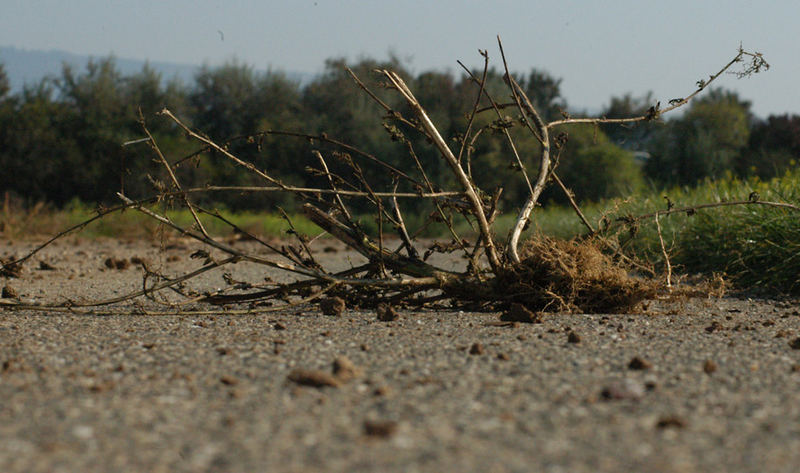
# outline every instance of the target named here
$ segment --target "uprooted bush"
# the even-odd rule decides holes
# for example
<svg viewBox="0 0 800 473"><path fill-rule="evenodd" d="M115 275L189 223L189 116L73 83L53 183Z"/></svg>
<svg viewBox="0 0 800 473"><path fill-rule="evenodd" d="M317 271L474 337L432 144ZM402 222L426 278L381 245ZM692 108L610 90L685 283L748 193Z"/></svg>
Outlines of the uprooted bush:
<svg viewBox="0 0 800 473"><path fill-rule="evenodd" d="M658 119L663 114L684 105L735 64L745 64L743 76L769 67L760 55L739 49L738 54L716 74L698 83L696 91L662 109L657 102L644 115L625 119L573 118L564 113L564 119L545 122L509 70L500 44L510 102L492 96L485 86L489 61L486 51L482 77L465 70L476 84L476 96L466 129L453 140L445 139L399 74L386 70L376 71L383 81L381 86L400 95L406 107L394 110L348 69L355 83L385 111L384 127L392 140L407 150L409 166L401 168L327 134L313 135L267 130L243 138L256 144L266 136L307 139L319 166L306 171L328 187L300 187L287 184L277 176L232 154L227 142L221 145L190 127L165 108L159 115L170 120L203 147L171 163L161 151L142 117L145 138L129 143L147 143L165 170L163 180L153 179L159 194L135 201L120 191L119 207L99 210L95 220L116 211L134 208L179 233L227 255L224 259L206 257L202 267L177 278L147 272L142 291L109 300L116 303L139 296L149 296L154 303L172 304L151 295L168 288L192 301L226 305L249 304L245 310L279 310L334 294L351 306L370 307L385 305L422 306L437 303L493 310L521 304L534 311L627 312L655 291L653 282L630 275L628 269L598 249L597 240L619 256L621 251L610 239L559 241L539 235L520 245L542 191L552 183L565 195L592 236L605 232L588 222L556 172L560 154L569 141L566 132L551 138L551 130L576 124L635 123ZM316 240L298 231L284 213L296 242L276 245L249 234L217 213L194 204L196 195L212 192L275 192L294 195L301 201L304 215L322 230L368 260L341 271L326 269L317 259ZM513 227L506 238L497 238L493 225L500 213L501 187L491 192L481 189L481 176L472 174L477 139L492 134L505 137L510 166L527 186L528 198L521 204ZM246 169L265 182L263 186L243 187L208 186L194 189L183 189L173 168L189 159L200 159L212 155ZM265 265L297 276L294 283L251 283L226 279L227 287L215 290L187 287L196 275L242 261ZM269 258L262 252L248 253L210 236L203 221L217 218L270 250ZM415 145L406 135L419 133L439 154L451 176L435 175L421 165ZM363 199L374 209L378 235L372 238L348 205L349 199ZM417 199L427 199L433 211L417 228L408 228L404 213ZM458 253L468 262L463 272L431 263L431 253ZM538 156L521 156L513 139L518 133L532 134L538 142ZM191 227L177 225L163 209L165 204L187 207L195 221ZM426 243L415 238L431 225L443 226L452 238L447 242ZM390 189L365 180L363 166L377 166L389 179ZM463 218L473 230L471 238L458 233L454 220ZM98 301L50 305L74 310ZM32 255L4 265L20 264ZM335 158L336 168L329 167L328 159ZM741 204L766 204L750 200ZM31 307L14 302L11 307ZM264 301L274 304L264 309Z"/></svg>

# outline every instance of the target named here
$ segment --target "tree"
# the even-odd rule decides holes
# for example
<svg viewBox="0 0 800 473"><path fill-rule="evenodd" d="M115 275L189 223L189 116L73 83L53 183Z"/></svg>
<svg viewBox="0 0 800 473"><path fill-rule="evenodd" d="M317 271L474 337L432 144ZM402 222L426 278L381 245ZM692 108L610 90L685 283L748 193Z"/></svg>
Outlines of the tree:
<svg viewBox="0 0 800 473"><path fill-rule="evenodd" d="M633 154L614 144L602 131L591 125L576 125L569 129L568 140L559 156L556 172L574 194L577 201L593 201L627 195L643 186L642 169L634 158ZM554 187L543 197L563 204L567 202L566 198L560 190Z"/></svg>
<svg viewBox="0 0 800 473"><path fill-rule="evenodd" d="M639 122L631 124L606 124L600 125L603 132L609 137L612 142L625 149L633 151L639 151L644 150L659 124L652 122ZM652 92L637 98L628 93L621 97L612 97L609 104L603 110L600 116L610 119L620 119L633 116L638 116L646 114L649 108L657 104Z"/></svg>
<svg viewBox="0 0 800 473"><path fill-rule="evenodd" d="M0 100L4 100L9 92L10 90L10 84L4 65L0 62Z"/></svg>
<svg viewBox="0 0 800 473"><path fill-rule="evenodd" d="M695 183L706 178L717 178L732 170L748 141L750 124L752 120L749 102L741 100L735 92L713 89L705 96L694 101L687 112L683 117L670 121L654 141L650 149L651 157L644 168L648 176L663 183L684 185Z"/></svg>
<svg viewBox="0 0 800 473"><path fill-rule="evenodd" d="M781 174L785 169L795 165L800 157L800 115L785 115L777 116L773 115L768 117L766 121L758 122L753 126L746 151L742 153L741 157L737 164L737 169L741 175L757 175L762 178L769 178Z"/></svg>
<svg viewBox="0 0 800 473"><path fill-rule="evenodd" d="M75 140L63 133L74 117L66 105L54 99L54 88L51 80L46 79L35 85L26 85L16 103L5 101L2 107L0 130L2 145L0 149L0 188L15 192L30 202L45 201L62 204L73 198L80 186L92 184L78 181L83 176L80 171L84 165L79 147Z"/></svg>
<svg viewBox="0 0 800 473"><path fill-rule="evenodd" d="M544 120L551 121L558 119L562 113L567 111L567 102L561 95L560 85L563 79L555 78L545 71L540 70L533 68L520 84L536 109L538 110Z"/></svg>
<svg viewBox="0 0 800 473"><path fill-rule="evenodd" d="M262 139L248 139L259 131L272 128L285 129L297 128L302 111L298 85L280 73L270 71L263 75L255 73L251 67L235 61L216 68L205 67L197 74L195 87L189 95L194 125L208 136L226 144L229 150L245 161L268 168L283 175L297 174L304 166L298 166L298 156L294 155L296 146L267 137ZM258 177L234 165L217 153L211 153L211 159L201 165L197 178L200 184L213 183L227 185L241 185L264 184ZM242 196L232 195L224 198L224 203L237 208L257 208L271 201L269 196Z"/></svg>

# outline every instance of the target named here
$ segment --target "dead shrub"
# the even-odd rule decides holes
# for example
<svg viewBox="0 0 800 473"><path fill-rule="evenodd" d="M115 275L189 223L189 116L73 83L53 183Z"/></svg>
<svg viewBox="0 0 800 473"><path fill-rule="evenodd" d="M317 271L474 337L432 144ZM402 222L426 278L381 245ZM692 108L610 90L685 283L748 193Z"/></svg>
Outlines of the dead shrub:
<svg viewBox="0 0 800 473"><path fill-rule="evenodd" d="M497 278L497 289L505 292L509 301L519 303L533 311L548 311L590 313L627 313L633 310L637 304L646 298L655 294L655 284L630 275L627 269L602 252L593 240L560 240L541 235L536 235L521 245L520 254L522 260L520 264L512 266Z"/></svg>

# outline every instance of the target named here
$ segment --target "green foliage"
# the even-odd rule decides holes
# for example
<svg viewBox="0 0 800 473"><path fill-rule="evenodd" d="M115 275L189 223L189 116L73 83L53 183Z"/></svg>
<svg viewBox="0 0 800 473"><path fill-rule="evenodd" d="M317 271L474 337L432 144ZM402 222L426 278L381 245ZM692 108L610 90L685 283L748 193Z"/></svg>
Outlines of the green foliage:
<svg viewBox="0 0 800 473"><path fill-rule="evenodd" d="M544 121L552 121L562 118L562 112L567 112L567 104L561 93L560 86L563 79L555 78L545 71L533 69L520 84L528 97L541 116Z"/></svg>
<svg viewBox="0 0 800 473"><path fill-rule="evenodd" d="M749 102L740 100L737 94L719 89L714 89L704 96L691 102L690 108L683 117L671 120L658 136L654 139L650 150L652 155L645 168L647 175L660 183L675 185L694 184L706 178L718 178L733 168L740 154L748 142L750 121Z"/></svg>
<svg viewBox="0 0 800 473"><path fill-rule="evenodd" d="M579 202L590 201L629 195L643 186L643 180L640 167L631 153L613 144L605 134L592 125L577 125L567 128L569 139L560 153L556 170L561 179L572 191ZM560 203L566 203L567 199L560 190L553 185L545 197ZM558 128L554 133L558 134L563 130Z"/></svg>
<svg viewBox="0 0 800 473"><path fill-rule="evenodd" d="M4 100L9 92L10 90L10 83L6 72L5 71L4 65L0 63L0 100Z"/></svg>
<svg viewBox="0 0 800 473"><path fill-rule="evenodd" d="M741 156L736 167L740 175L756 175L762 178L769 178L781 174L787 169L795 167L800 157L800 115L783 115L781 116L770 116L767 120L756 123L752 128L747 149Z"/></svg>
<svg viewBox="0 0 800 473"><path fill-rule="evenodd" d="M654 134L660 128L660 124L650 121L645 121L627 124L604 124L599 127L607 135L612 142L625 149L639 151L646 149ZM622 97L612 97L608 106L606 106L600 116L610 119L622 119L646 115L649 108L657 103L651 91L644 96L637 98L628 93Z"/></svg>
<svg viewBox="0 0 800 473"><path fill-rule="evenodd" d="M391 119L352 80L342 59L327 60L324 73L303 88L279 72L256 73L250 66L234 61L219 67L204 67L192 83L166 82L148 65L139 73L125 77L117 71L113 58L91 61L83 71L65 67L59 77L50 78L10 96L0 69L0 186L32 202L45 201L63 205L75 197L87 202L117 203L115 192L121 188L132 197L152 195L155 188L170 189L170 180L145 143L122 147L123 142L143 138L139 112L184 186L225 185L264 185L264 180L216 153L204 152L183 160L201 146L191 141L169 120L155 114L165 107L243 159L288 183L327 187L326 178L307 174L306 167L320 167L311 150L321 150L334 174L349 178L354 174L340 148L317 140L257 133L268 129L318 134L353 145L401 169L420 182L424 180L408 151L412 149L429 177L443 189L458 189L448 165L420 132ZM660 185L690 183L705 177L723 176L729 169L765 176L791 165L798 154L795 119L775 117L757 124L749 117L748 104L729 92L716 91L694 102L685 115L665 123L648 123L630 127L608 126L571 126L552 131L554 136L564 131L570 138L560 155L558 173L582 203L617 196L626 196L642 186L639 166L627 150L649 150L654 157L647 163L648 176ZM525 126L516 107L503 107L500 118L492 109L475 116L471 131L482 134L474 144L462 141L479 88L466 74L430 71L413 74L395 57L382 61L362 59L349 67L391 108L413 119L413 115L395 91L386 89L375 69L390 68L403 76L455 152L462 150L461 161L477 185L489 195L502 186L501 209L512 214L528 194L528 188L504 132L510 132L525 170L533 178L538 168L541 145ZM545 119L558 119L568 106L560 91L561 80L535 69L523 74L513 73ZM219 193L195 196L202 205L223 204L233 210L270 208L276 204L293 209L293 198L280 194ZM635 116L654 104L651 96L636 97L613 98L603 114L609 117ZM391 190L395 178L385 168L354 156L361 172L375 190ZM499 104L510 102L502 71L489 69L485 88ZM431 213L431 202L406 201L409 221ZM566 202L562 194L551 185L542 202ZM362 199L351 199L355 213L365 214L369 205ZM399 191L415 191L415 187L401 181ZM483 96L479 107L489 106Z"/></svg>
<svg viewBox="0 0 800 473"><path fill-rule="evenodd" d="M760 205L742 205L698 210L695 214L675 213L660 218L662 234L672 262L679 272L710 275L722 272L739 288L755 293L800 295L800 212ZM696 187L678 187L663 191L652 190L648 192L636 194L625 200L604 201L582 207L583 212L596 228L604 227L604 222L620 226L619 218L648 214L668 207L665 194L676 207L687 207L705 203L747 200L753 191L758 192L761 201L778 201L800 205L800 170L793 170L766 182L753 177L744 181L731 175L717 180L706 180ZM663 256L654 219L640 221L633 233L623 224L619 229L620 242L627 253L653 263L663 269ZM571 209L563 206L546 206L535 214L534 227L549 235L568 238L587 233Z"/></svg>
<svg viewBox="0 0 800 473"><path fill-rule="evenodd" d="M257 131L276 129L301 131L302 108L299 86L280 72L255 73L251 67L234 61L214 69L205 67L196 75L196 85L188 95L192 125L217 142L226 146L229 151L241 159L265 170L270 174L291 179L301 174L308 149L290 140L273 137L255 138ZM262 179L238 166L222 155L217 153L201 156L199 167L186 179L199 185L261 185L266 184ZM250 195L229 195L221 198L225 204L238 209L253 209L286 202L285 196Z"/></svg>
<svg viewBox="0 0 800 473"><path fill-rule="evenodd" d="M51 235L54 229L64 229L80 224L97 215L97 209L76 199L71 200L58 209L45 205L36 205L31 212L13 198L7 198L0 214L0 235L6 238L29 237L33 235ZM125 238L156 238L164 234L164 226L148 216L136 211L128 210L109 214L89 224L80 234L87 238L127 236ZM241 229L261 237L286 237L290 227L288 222L280 214L248 211L231 211L224 208L213 209ZM194 218L186 208L174 209L164 205L157 211L168 216L172 222L188 228L194 224ZM290 213L289 217L297 232L314 238L321 233L320 229L303 215ZM232 236L235 232L230 226L220 220L207 215L202 215L204 226L211 234L220 237Z"/></svg>

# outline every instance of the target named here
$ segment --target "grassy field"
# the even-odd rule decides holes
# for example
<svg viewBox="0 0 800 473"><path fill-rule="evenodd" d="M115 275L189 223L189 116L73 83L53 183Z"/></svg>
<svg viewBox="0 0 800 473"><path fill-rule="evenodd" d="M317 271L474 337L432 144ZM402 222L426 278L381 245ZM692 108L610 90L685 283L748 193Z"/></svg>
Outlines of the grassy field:
<svg viewBox="0 0 800 473"><path fill-rule="evenodd" d="M682 212L660 217L663 238L672 264L677 265L678 272L705 274L724 273L735 286L755 293L800 295L800 211L754 204L702 209L695 212ZM667 196L675 208L689 207L705 203L747 201L757 193L759 201L773 201L800 205L800 171L795 170L771 181L742 180L731 177L720 180L706 182L694 188L677 188L666 191L653 191L626 199L587 205L582 209L595 228L601 227L600 219L605 215L610 222L617 224L618 238L627 252L660 266L664 262L654 218L640 220L634 236L630 236L630 227L615 221L620 217L645 215L668 207ZM566 238L587 232L570 209L556 207L542 209L537 215L537 225L543 233Z"/></svg>
<svg viewBox="0 0 800 473"><path fill-rule="evenodd" d="M723 273L737 286L758 293L800 295L800 211L751 204L698 210L691 215L681 212L660 217L661 232L672 264L678 273L701 274ZM666 191L651 191L626 198L582 205L582 210L594 228L603 228L606 221L611 225L606 234L614 234L626 252L661 268L664 262L654 218L641 219L635 227L635 233L619 219L667 209L668 201L676 208L692 207L699 204L748 200L757 191L759 200L800 204L800 171L795 170L771 181L728 179L706 182L694 188L677 188ZM76 202L58 211L41 204L23 211L6 197L0 217L0 234L7 239L49 235L83 222L97 214L95 209ZM110 214L87 225L80 234L88 238L103 237L151 238L160 234L162 226L151 218L133 210ZM537 210L531 230L566 239L586 234L587 230L580 222L571 209L557 206L546 206ZM290 225L280 215L251 212L222 212L225 218L244 230L265 237L285 237ZM202 221L212 235L226 236L233 233L231 226L206 214ZM293 214L289 216L298 232L314 237L322 232L302 215ZM191 228L194 219L186 209L165 211L173 222ZM516 216L508 211L494 224L497 235L506 235ZM367 231L377 231L373 216L360 219ZM458 233L466 235L472 231L466 223L457 224ZM421 219L407 216L409 227ZM437 236L436 229L424 236ZM442 227L438 236L447 237Z"/></svg>

